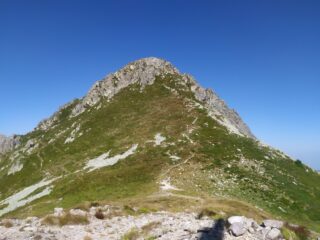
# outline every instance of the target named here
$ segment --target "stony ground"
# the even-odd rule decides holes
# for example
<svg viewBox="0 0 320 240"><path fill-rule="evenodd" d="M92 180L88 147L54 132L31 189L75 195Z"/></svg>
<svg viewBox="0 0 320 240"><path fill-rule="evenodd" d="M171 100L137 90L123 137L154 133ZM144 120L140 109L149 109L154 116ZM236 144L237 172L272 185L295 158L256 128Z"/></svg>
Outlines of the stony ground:
<svg viewBox="0 0 320 240"><path fill-rule="evenodd" d="M117 212L113 210L111 213L109 205L99 209L92 207L88 211L76 210L71 210L67 213L62 209L55 209L54 213L42 219L33 217L22 220L12 219L2 220L0 227L0 240L23 240L28 239L67 240L72 240L77 239L82 240L110 240L158 239L165 240L174 240L195 239L204 240L208 239L225 240L231 240L235 239L242 240L273 239L268 237L268 230L270 233L271 228L258 226L254 228L255 223L251 220L241 217L240 218L245 229L237 228L234 231L240 232L241 236L236 237L231 233L231 229L227 230L227 224L224 220L220 219L215 220L208 217L199 218L196 213L174 213L164 212L148 213L136 215L117 216ZM236 222L233 226L238 227L238 223L239 217L234 217L231 221ZM278 235L275 239L282 239Z"/></svg>

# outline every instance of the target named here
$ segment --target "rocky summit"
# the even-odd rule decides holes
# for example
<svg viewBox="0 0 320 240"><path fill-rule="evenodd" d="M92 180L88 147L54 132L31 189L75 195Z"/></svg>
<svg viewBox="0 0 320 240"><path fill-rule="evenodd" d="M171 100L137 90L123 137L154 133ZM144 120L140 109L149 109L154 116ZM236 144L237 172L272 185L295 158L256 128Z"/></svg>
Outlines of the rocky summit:
<svg viewBox="0 0 320 240"><path fill-rule="evenodd" d="M182 73L170 63L161 59L150 57L132 62L94 84L85 97L72 101L61 107L50 117L40 122L34 130L24 135L9 138L0 136L0 239L273 239L315 239L320 231L320 184L320 175L309 167L291 158L281 151L261 143L254 135L235 110L230 109L227 105L213 90L202 88L191 75Z"/></svg>

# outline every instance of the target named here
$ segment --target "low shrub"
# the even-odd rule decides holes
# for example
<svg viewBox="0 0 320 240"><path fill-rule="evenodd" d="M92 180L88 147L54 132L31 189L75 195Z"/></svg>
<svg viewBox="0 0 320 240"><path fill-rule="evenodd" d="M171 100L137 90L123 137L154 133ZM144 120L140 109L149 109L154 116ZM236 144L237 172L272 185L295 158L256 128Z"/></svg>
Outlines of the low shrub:
<svg viewBox="0 0 320 240"><path fill-rule="evenodd" d="M286 223L283 229L286 229L283 231L285 235L286 234L290 235L292 240L306 240L310 239L310 232L306 227L302 226L295 225L291 225L287 223ZM290 238L288 239L290 240ZM295 234L292 234L293 233Z"/></svg>
<svg viewBox="0 0 320 240"><path fill-rule="evenodd" d="M100 209L96 211L95 216L97 219L103 220L105 218L104 213L100 210L102 209Z"/></svg>
<svg viewBox="0 0 320 240"><path fill-rule="evenodd" d="M1 225L7 228L9 228L13 227L13 222L12 221L8 219L4 219L3 221L2 219Z"/></svg>

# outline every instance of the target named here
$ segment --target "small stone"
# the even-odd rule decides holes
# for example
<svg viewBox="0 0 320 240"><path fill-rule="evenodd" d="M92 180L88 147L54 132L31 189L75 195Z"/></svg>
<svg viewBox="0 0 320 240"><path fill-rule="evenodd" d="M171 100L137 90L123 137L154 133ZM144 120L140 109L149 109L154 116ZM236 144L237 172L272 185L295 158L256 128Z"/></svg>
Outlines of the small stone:
<svg viewBox="0 0 320 240"><path fill-rule="evenodd" d="M262 227L256 222L254 220L252 223L252 227L256 230L257 230Z"/></svg>
<svg viewBox="0 0 320 240"><path fill-rule="evenodd" d="M80 216L87 216L87 212L84 211L80 209L71 209L70 212L71 215Z"/></svg>
<svg viewBox="0 0 320 240"><path fill-rule="evenodd" d="M262 231L263 227L259 226L254 230L258 231Z"/></svg>
<svg viewBox="0 0 320 240"><path fill-rule="evenodd" d="M268 240L277 240L281 238L281 232L280 230L276 228L273 228L267 233L266 238Z"/></svg>
<svg viewBox="0 0 320 240"><path fill-rule="evenodd" d="M54 208L54 214L52 214L56 217L61 217L64 213L64 209L62 208Z"/></svg>
<svg viewBox="0 0 320 240"><path fill-rule="evenodd" d="M265 227L267 228L262 228L260 231L263 237L265 237L271 229L271 227Z"/></svg>
<svg viewBox="0 0 320 240"><path fill-rule="evenodd" d="M36 232L37 230L37 228L33 227L32 227L26 226L28 227L24 227L23 230L24 231L32 232Z"/></svg>
<svg viewBox="0 0 320 240"><path fill-rule="evenodd" d="M244 218L245 227L248 229L253 226L254 220L252 219Z"/></svg>
<svg viewBox="0 0 320 240"><path fill-rule="evenodd" d="M237 237L242 235L246 233L247 230L246 229L243 223L237 222L235 222L230 226L229 230L233 235Z"/></svg>
<svg viewBox="0 0 320 240"><path fill-rule="evenodd" d="M244 223L244 217L242 216L231 216L233 217L229 217L227 221L229 225L232 225L234 223Z"/></svg>

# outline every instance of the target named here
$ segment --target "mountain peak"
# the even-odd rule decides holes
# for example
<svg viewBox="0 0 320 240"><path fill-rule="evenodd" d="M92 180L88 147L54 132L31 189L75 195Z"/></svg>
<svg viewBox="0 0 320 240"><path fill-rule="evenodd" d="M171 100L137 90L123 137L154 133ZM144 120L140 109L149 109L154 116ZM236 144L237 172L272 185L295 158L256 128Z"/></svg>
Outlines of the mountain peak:
<svg viewBox="0 0 320 240"><path fill-rule="evenodd" d="M160 58L154 57L145 57L147 58L142 58L134 61L128 64L129 68L131 65L138 66L152 66L156 68L162 68L164 66L171 66L173 69L174 67L170 62Z"/></svg>
<svg viewBox="0 0 320 240"><path fill-rule="evenodd" d="M82 101L73 112L75 116L82 113L85 109L85 106L92 106L99 102L101 98L105 98L110 99L122 89L130 85L137 83L143 87L147 85L153 84L157 76L164 74L181 74L170 62L159 58L153 57L147 57L132 62L128 64L119 70L114 73L111 73L101 80L96 82Z"/></svg>
<svg viewBox="0 0 320 240"><path fill-rule="evenodd" d="M135 78L140 77L139 81L142 85L150 83L150 80L153 84L154 76L165 73L178 74L180 74L179 70L175 67L170 62L163 59L158 58L154 57L145 57L147 58L142 58L135 61L129 63L125 66L119 70L112 74L110 74L105 78L101 81L109 80L107 78L111 76L119 78L119 80L128 80L128 77L122 78L120 77L124 77L120 75L128 75L136 80Z"/></svg>
<svg viewBox="0 0 320 240"><path fill-rule="evenodd" d="M137 84L141 86L141 89L148 85L152 85L155 81L157 77L161 77L169 75L174 76L175 81L180 81L187 89L193 93L196 100L201 104L203 108L207 109L209 115L216 119L220 124L225 126L230 132L255 139L255 138L248 127L234 110L230 109L224 101L220 99L218 95L213 90L202 88L193 77L187 74L183 74L169 62L163 59L152 57L147 57L129 63L119 70L106 76L106 77L101 80L96 82L89 91L87 95L79 101L72 110L71 117L77 116L81 114L89 108L99 103L102 98L110 100L123 89L133 84ZM57 115L54 116L44 121L42 121L38 128L43 129L48 129L54 123L57 118Z"/></svg>

